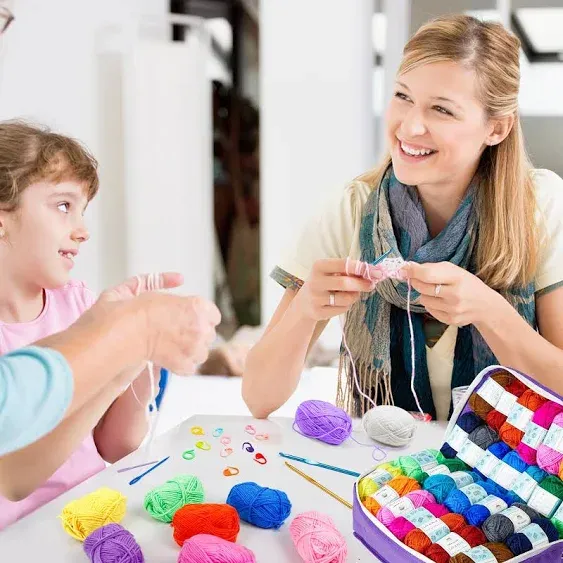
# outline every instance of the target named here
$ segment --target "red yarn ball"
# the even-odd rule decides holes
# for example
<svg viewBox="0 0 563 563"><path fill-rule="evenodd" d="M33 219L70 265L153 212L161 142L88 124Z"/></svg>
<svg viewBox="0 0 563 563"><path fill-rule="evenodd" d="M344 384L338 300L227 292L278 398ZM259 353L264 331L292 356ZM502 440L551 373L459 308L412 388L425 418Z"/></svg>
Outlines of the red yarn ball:
<svg viewBox="0 0 563 563"><path fill-rule="evenodd" d="M479 528L472 526L467 526L455 532L469 544L471 548L481 545L487 542L487 539L484 534ZM444 548L436 543L430 546L423 554L437 563L448 563L452 555L448 554Z"/></svg>

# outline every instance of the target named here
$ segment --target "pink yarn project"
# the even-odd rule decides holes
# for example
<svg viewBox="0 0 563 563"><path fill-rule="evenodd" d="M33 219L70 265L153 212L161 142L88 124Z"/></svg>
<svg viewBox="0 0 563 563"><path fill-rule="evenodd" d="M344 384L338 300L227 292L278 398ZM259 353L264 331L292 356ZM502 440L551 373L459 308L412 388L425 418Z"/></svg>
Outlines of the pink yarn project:
<svg viewBox="0 0 563 563"><path fill-rule="evenodd" d="M394 504L401 505L406 503L405 499L409 499L413 506L408 505L408 513L413 509L423 507L437 517L443 516L449 512L443 505L436 503L435 497L429 491L423 490L416 490L400 498L386 506L382 507L377 513L376 518L383 524L388 527L397 519L402 517L393 512Z"/></svg>
<svg viewBox="0 0 563 563"><path fill-rule="evenodd" d="M316 511L309 511L297 515L291 523L289 529L292 540L298 553L305 563L345 563L347 556L347 544L342 534L338 531L330 517Z"/></svg>
<svg viewBox="0 0 563 563"><path fill-rule="evenodd" d="M401 269L408 263L401 258L387 258L375 265L360 261L355 261L355 267L353 272L351 272L350 263L350 258L347 258L345 269L347 275L352 274L377 283L387 279L405 280L406 278ZM426 415L421 406L416 392L414 387L415 375L415 353L414 332L410 308L411 298L411 286L410 281L407 281L408 285L407 302L407 314L410 334L411 356L411 391L423 420L426 420ZM344 327L342 327L343 345L349 357L356 388L359 394L370 402L374 408L377 406L373 400L361 390L356 372L354 360L345 338Z"/></svg>
<svg viewBox="0 0 563 563"><path fill-rule="evenodd" d="M549 473L558 476L561 463L563 460L563 454L547 445L542 443L538 448L537 453L537 465ZM563 427L563 413L562 413L555 416L553 420L552 426Z"/></svg>
<svg viewBox="0 0 563 563"><path fill-rule="evenodd" d="M178 563L256 563L256 559L252 551L241 545L231 542L210 534L197 534L184 542L178 558Z"/></svg>
<svg viewBox="0 0 563 563"><path fill-rule="evenodd" d="M541 406L539 408L532 416L532 422L536 425L548 431L556 416L563 413L563 406L552 401L548 401ZM523 460L530 465L537 465L537 449L525 443L527 431L522 441L517 445L517 450Z"/></svg>

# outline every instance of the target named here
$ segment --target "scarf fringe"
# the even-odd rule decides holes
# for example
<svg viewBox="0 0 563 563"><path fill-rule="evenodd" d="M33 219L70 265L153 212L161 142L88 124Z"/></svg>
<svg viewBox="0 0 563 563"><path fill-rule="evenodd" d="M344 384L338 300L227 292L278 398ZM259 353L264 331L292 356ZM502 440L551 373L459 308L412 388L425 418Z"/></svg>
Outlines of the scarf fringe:
<svg viewBox="0 0 563 563"><path fill-rule="evenodd" d="M363 417L374 405L357 392L351 360L345 350L340 355L338 373L338 381L336 401L337 406L343 409L352 417ZM354 365L360 389L378 405L394 405L391 387L391 375L383 370L374 368L372 364L361 362Z"/></svg>

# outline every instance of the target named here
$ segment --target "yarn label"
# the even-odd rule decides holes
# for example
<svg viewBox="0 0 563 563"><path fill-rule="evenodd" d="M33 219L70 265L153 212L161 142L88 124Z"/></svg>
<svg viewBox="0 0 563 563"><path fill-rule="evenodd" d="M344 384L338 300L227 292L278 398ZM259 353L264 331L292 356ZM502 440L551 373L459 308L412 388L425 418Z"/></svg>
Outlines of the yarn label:
<svg viewBox="0 0 563 563"><path fill-rule="evenodd" d="M385 506L394 501L400 498L398 493L393 488L386 485L371 495L381 506Z"/></svg>
<svg viewBox="0 0 563 563"><path fill-rule="evenodd" d="M462 428L456 425L446 439L446 441L453 449L457 451L461 450L467 439L468 435Z"/></svg>
<svg viewBox="0 0 563 563"><path fill-rule="evenodd" d="M477 463L476 467L484 476L488 477L494 469L500 462L499 458L492 453L487 451L481 460Z"/></svg>
<svg viewBox="0 0 563 563"><path fill-rule="evenodd" d="M507 490L512 488L517 479L520 477L521 473L514 468L510 466L506 463L499 460L498 464L497 464L488 477Z"/></svg>
<svg viewBox="0 0 563 563"><path fill-rule="evenodd" d="M563 428L556 424L552 424L545 438L543 444L555 450L559 453L563 454Z"/></svg>
<svg viewBox="0 0 563 563"><path fill-rule="evenodd" d="M560 499L551 493L540 487L536 487L533 492L528 502L528 506L548 518L552 516L561 503Z"/></svg>
<svg viewBox="0 0 563 563"><path fill-rule="evenodd" d="M491 514L495 514L500 512L508 508L508 506L506 502L500 498L493 495L489 495L479 502L479 504L484 506L488 509Z"/></svg>
<svg viewBox="0 0 563 563"><path fill-rule="evenodd" d="M508 391L504 391L498 403L495 408L499 412L506 416L510 414L511 410L517 401L517 397Z"/></svg>
<svg viewBox="0 0 563 563"><path fill-rule="evenodd" d="M524 437L522 439L522 443L526 444L531 448L537 450L542 441L545 437L547 433L546 429L539 426L531 420L526 428Z"/></svg>
<svg viewBox="0 0 563 563"><path fill-rule="evenodd" d="M518 429L524 432L533 415L533 411L517 403L516 403L508 415L507 422Z"/></svg>
<svg viewBox="0 0 563 563"><path fill-rule="evenodd" d="M467 440L459 452L458 451L457 457L463 461L471 467L475 467L485 454L484 450L478 446L473 442L471 440Z"/></svg>
<svg viewBox="0 0 563 563"><path fill-rule="evenodd" d="M428 475L449 474L447 475L451 474L449 469L446 465L440 464L435 467L427 471Z"/></svg>
<svg viewBox="0 0 563 563"><path fill-rule="evenodd" d="M417 528L422 528L426 524L436 519L436 517L429 511L426 508L420 507L409 513L404 515L405 519L406 519Z"/></svg>
<svg viewBox="0 0 563 563"><path fill-rule="evenodd" d="M483 546L477 546L464 554L476 563L497 563L497 559L490 550Z"/></svg>
<svg viewBox="0 0 563 563"><path fill-rule="evenodd" d="M519 532L519 531L527 526L531 523L531 518L523 511L517 507L513 506L501 512L505 516L512 522L515 532Z"/></svg>
<svg viewBox="0 0 563 563"><path fill-rule="evenodd" d="M402 497L388 504L386 507L388 509L392 512L395 517L404 516L405 513L408 513L414 510L414 505L410 499L406 497Z"/></svg>
<svg viewBox="0 0 563 563"><path fill-rule="evenodd" d="M425 524L419 527L420 530L424 532L429 539L434 543L438 542L449 534L450 534L450 530L444 522L438 518L434 517L432 521Z"/></svg>
<svg viewBox="0 0 563 563"><path fill-rule="evenodd" d="M430 469L435 468L438 464L437 459L433 455L426 451L416 453L409 455L421 466L422 471L426 472Z"/></svg>
<svg viewBox="0 0 563 563"><path fill-rule="evenodd" d="M485 382L477 392L477 394L493 407L496 407L505 391L503 387L491 378Z"/></svg>
<svg viewBox="0 0 563 563"><path fill-rule="evenodd" d="M472 548L467 541L457 534L452 532L435 543L439 545L452 557L460 553L468 551Z"/></svg>
<svg viewBox="0 0 563 563"><path fill-rule="evenodd" d="M526 473L522 473L515 482L512 487L512 491L521 498L525 503L529 500L533 492L538 485L537 481L533 479L530 475Z"/></svg>
<svg viewBox="0 0 563 563"><path fill-rule="evenodd" d="M562 503L553 516L553 520L557 520L563 522L563 503Z"/></svg>
<svg viewBox="0 0 563 563"><path fill-rule="evenodd" d="M462 471L457 471L450 475L456 484L456 488L461 489L461 488L471 484L474 482L472 475L470 473Z"/></svg>
<svg viewBox="0 0 563 563"><path fill-rule="evenodd" d="M530 541L532 545L532 549L534 549L546 546L549 544L549 540L546 534L538 524L531 524L523 529L522 529L520 533L524 534Z"/></svg>
<svg viewBox="0 0 563 563"><path fill-rule="evenodd" d="M378 485L380 487L382 487L393 478L392 474L382 469L378 469L368 475L368 478Z"/></svg>
<svg viewBox="0 0 563 563"><path fill-rule="evenodd" d="M488 495L484 488L477 484L473 483L462 488L459 490L466 495L470 503L474 504L478 503Z"/></svg>

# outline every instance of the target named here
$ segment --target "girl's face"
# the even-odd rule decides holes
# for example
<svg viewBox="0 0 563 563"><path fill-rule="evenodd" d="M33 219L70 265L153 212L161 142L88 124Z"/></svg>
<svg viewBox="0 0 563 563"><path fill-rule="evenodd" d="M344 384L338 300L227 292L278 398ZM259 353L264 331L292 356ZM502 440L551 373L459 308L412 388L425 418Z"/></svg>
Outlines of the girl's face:
<svg viewBox="0 0 563 563"><path fill-rule="evenodd" d="M30 185L22 194L19 208L13 212L0 212L0 218L5 235L0 241L0 256L4 271L26 286L36 286L40 288L57 288L65 284L68 280L81 244L90 238L85 226L83 215L88 202L84 186L74 181L66 181L58 184L40 182Z"/></svg>
<svg viewBox="0 0 563 563"><path fill-rule="evenodd" d="M477 96L477 80L474 72L454 62L441 62L424 65L398 76L394 95L388 107L386 115L386 131L395 175L403 184L417 186L429 185L440 186L445 189L449 186L468 185L477 169L480 157L494 130L494 124L487 120L484 109Z"/></svg>

